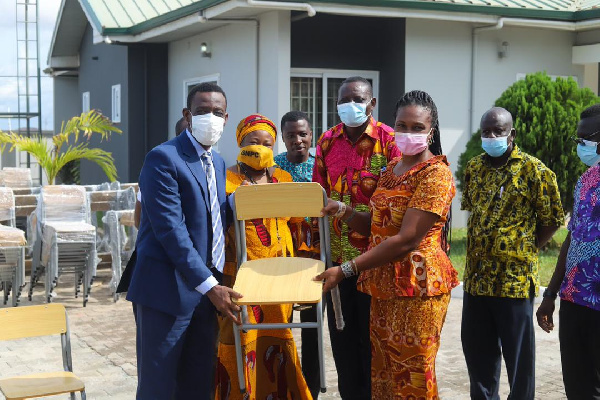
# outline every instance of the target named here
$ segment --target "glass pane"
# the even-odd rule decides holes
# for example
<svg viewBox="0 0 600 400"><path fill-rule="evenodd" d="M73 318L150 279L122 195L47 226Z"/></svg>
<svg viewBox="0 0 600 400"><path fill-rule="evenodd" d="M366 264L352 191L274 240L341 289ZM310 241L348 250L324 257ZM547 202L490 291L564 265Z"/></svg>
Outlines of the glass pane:
<svg viewBox="0 0 600 400"><path fill-rule="evenodd" d="M291 77L290 82L290 100L291 110L306 112L311 120L313 132L313 148L316 144L316 142L323 131L322 122L322 78L304 77Z"/></svg>
<svg viewBox="0 0 600 400"><path fill-rule="evenodd" d="M337 110L337 102L339 89L345 79L343 78L327 78L327 127L333 127L341 122L338 115Z"/></svg>

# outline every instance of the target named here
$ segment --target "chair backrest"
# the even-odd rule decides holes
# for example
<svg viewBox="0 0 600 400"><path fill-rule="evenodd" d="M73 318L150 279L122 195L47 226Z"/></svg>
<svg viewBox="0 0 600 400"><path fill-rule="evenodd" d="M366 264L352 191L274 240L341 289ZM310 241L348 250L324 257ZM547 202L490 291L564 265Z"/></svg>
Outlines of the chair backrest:
<svg viewBox="0 0 600 400"><path fill-rule="evenodd" d="M12 189L8 187L0 187L0 222L9 221L10 226L15 226L15 198Z"/></svg>
<svg viewBox="0 0 600 400"><path fill-rule="evenodd" d="M44 304L46 305L29 306L6 308L0 310L0 340L7 340L67 333L67 326L66 311L64 306L60 304Z"/></svg>
<svg viewBox="0 0 600 400"><path fill-rule="evenodd" d="M90 205L92 211L124 210L135 208L136 198L135 190L132 186L124 190L118 190L96 191L88 193Z"/></svg>
<svg viewBox="0 0 600 400"><path fill-rule="evenodd" d="M265 184L241 186L236 189L234 199L236 216L237 220L249 220L257 218L298 217L320 217L320 212L326 201L324 191L320 184L314 182L302 183L291 182L289 183Z"/></svg>
<svg viewBox="0 0 600 400"><path fill-rule="evenodd" d="M1 170L0 176L0 180L3 186L10 187L32 187L32 181L31 170L28 168L20 168L6 167Z"/></svg>
<svg viewBox="0 0 600 400"><path fill-rule="evenodd" d="M41 222L82 222L89 223L89 206L86 191L84 187L75 185L49 185L42 188L40 195L39 208L41 212L39 216Z"/></svg>

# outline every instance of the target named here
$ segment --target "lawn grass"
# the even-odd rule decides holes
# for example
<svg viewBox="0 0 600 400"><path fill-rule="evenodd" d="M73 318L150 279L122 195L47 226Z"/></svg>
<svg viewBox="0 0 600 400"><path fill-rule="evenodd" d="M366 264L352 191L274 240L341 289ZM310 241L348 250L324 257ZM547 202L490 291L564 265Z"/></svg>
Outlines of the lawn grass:
<svg viewBox="0 0 600 400"><path fill-rule="evenodd" d="M540 253L539 259L540 267L540 285L547 286L553 274L560 248L567 235L567 228L560 228L556 233L548 245ZM451 245L450 258L454 267L459 272L459 278L462 282L466 258L466 246L467 228L458 228L451 231Z"/></svg>

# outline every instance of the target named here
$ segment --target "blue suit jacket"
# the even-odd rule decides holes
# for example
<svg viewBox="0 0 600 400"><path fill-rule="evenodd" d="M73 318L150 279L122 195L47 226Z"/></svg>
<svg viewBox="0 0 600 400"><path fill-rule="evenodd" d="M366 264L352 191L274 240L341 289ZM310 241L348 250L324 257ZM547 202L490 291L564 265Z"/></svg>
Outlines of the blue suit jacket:
<svg viewBox="0 0 600 400"><path fill-rule="evenodd" d="M204 167L188 135L184 133L156 147L147 154L139 179L140 190L143 194L141 223L137 241L137 262L127 296L127 300L173 315L189 315L199 303L202 295L194 289L212 275L210 269L212 254L212 228L209 195ZM225 233L227 208L225 189L225 163L218 153L212 152L216 176L218 196L221 207L221 218Z"/></svg>

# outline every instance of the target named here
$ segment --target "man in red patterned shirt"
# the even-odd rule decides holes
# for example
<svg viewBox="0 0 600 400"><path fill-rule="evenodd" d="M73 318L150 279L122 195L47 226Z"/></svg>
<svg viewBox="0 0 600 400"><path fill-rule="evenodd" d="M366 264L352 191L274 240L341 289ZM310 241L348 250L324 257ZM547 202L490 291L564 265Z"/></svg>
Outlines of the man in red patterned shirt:
<svg viewBox="0 0 600 400"><path fill-rule="evenodd" d="M330 198L350 205L357 211L369 211L368 203L376 187L380 172L393 158L401 155L395 143L393 128L373 119L372 113L376 103L370 82L363 77L350 77L343 82L338 94L338 114L342 122L324 133L317 143L315 168L313 174L313 181L322 184ZM342 399L358 399L363 400L371 398L371 348L369 332L370 297L356 290L357 276L340 282L339 287L345 326L344 331L337 331L331 298L327 294L327 310L332 349L338 375L338 386ZM340 218L331 218L331 248L334 265L339 265L356 257L366 250L369 238L352 231Z"/></svg>

